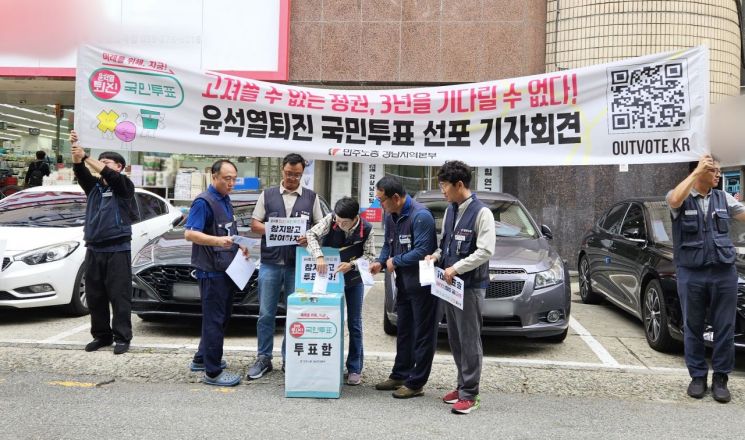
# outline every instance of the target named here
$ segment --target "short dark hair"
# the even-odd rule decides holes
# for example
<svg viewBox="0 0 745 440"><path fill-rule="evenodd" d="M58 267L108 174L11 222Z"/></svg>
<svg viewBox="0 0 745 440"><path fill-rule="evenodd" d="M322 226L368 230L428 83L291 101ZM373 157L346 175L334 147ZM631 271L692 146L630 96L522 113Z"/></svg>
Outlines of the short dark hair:
<svg viewBox="0 0 745 440"><path fill-rule="evenodd" d="M37 160L41 160L45 158L46 157L46 153L44 151L40 150L35 153L36 155Z"/></svg>
<svg viewBox="0 0 745 440"><path fill-rule="evenodd" d="M283 158L282 167L282 168L289 163L291 165L295 165L299 163L302 165L303 169L305 169L306 163L305 159L300 155L296 153L290 153Z"/></svg>
<svg viewBox="0 0 745 440"><path fill-rule="evenodd" d="M121 165L122 169L126 166L126 162L123 156L119 153L110 151L107 151L100 154L98 160L106 159L111 160Z"/></svg>
<svg viewBox="0 0 745 440"><path fill-rule="evenodd" d="M334 208L334 212L338 218L339 217L347 219L351 219L359 214L359 203L354 199L350 197L343 197L337 201Z"/></svg>
<svg viewBox="0 0 745 440"><path fill-rule="evenodd" d="M220 159L213 163L212 167L211 168L211 172L213 175L218 174L221 172L221 167L222 169L223 164L227 163L231 165L235 170L237 173L237 167L234 163L227 159Z"/></svg>
<svg viewBox="0 0 745 440"><path fill-rule="evenodd" d="M448 182L454 185L459 181L463 182L463 183L466 188L470 188L472 176L471 168L466 163L456 160L451 161L446 161L440 168L438 175L438 182Z"/></svg>
<svg viewBox="0 0 745 440"><path fill-rule="evenodd" d="M397 194L402 197L406 196L406 192L401 181L394 177L389 175L387 175L382 178L376 183L376 189L382 191L386 197L391 197Z"/></svg>

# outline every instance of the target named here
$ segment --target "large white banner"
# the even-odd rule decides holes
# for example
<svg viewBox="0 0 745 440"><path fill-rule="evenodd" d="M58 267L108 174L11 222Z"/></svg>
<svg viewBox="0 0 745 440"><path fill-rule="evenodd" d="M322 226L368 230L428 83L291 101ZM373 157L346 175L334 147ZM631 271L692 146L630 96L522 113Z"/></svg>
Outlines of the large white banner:
<svg viewBox="0 0 745 440"><path fill-rule="evenodd" d="M706 131L709 98L708 49L701 47L583 68L519 78L442 87L374 91L317 89L250 80L213 72L199 72L172 65L168 59L155 59L93 47L84 47L79 51L76 90L76 126L83 145L98 148L245 156L281 156L296 151L311 159L418 165L440 165L446 160L462 160L474 166L566 165L655 163L695 160L707 150Z"/></svg>

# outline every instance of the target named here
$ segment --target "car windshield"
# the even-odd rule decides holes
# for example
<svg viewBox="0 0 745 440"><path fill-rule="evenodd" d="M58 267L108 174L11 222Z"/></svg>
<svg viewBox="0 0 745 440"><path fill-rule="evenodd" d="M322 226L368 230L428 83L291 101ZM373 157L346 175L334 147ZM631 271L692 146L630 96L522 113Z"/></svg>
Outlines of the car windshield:
<svg viewBox="0 0 745 440"><path fill-rule="evenodd" d="M0 201L0 226L43 227L69 227L82 226L85 220L86 198L83 193L71 192L45 191L47 192L23 192L4 199Z"/></svg>
<svg viewBox="0 0 745 440"><path fill-rule="evenodd" d="M512 237L537 238L538 234L528 214L520 204L514 201L483 201L492 211L494 215L496 235L500 237ZM443 217L448 204L446 201L434 201L423 203L428 207L435 217L437 233L441 233Z"/></svg>
<svg viewBox="0 0 745 440"><path fill-rule="evenodd" d="M651 228L652 236L655 242L668 244L672 247L672 221L669 209L666 201L644 202L650 216L649 223ZM730 236L734 243L738 245L745 245L745 223L733 219L730 223Z"/></svg>

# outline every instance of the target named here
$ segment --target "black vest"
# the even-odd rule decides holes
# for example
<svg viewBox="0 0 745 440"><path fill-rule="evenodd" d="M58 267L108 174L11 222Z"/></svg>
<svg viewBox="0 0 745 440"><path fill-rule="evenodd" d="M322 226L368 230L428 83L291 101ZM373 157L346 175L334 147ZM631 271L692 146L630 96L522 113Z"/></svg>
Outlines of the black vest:
<svg viewBox="0 0 745 440"><path fill-rule="evenodd" d="M472 194L472 200L466 208L461 217L456 229L454 229L456 214L452 205L446 210L444 223L442 229L442 236L440 246L442 253L439 266L444 269L449 267L472 254L477 250L477 235L475 229L476 222L479 212L486 206ZM488 261L475 269L464 274L457 275L464 281L464 288L487 288L489 281L488 273L489 263Z"/></svg>
<svg viewBox="0 0 745 440"><path fill-rule="evenodd" d="M372 225L363 219L361 217L358 225L347 238L345 231L340 228L334 221L332 224L329 233L324 237L322 245L340 249L340 258L342 262L351 262L364 255L364 247L372 229ZM359 270L355 268L344 275L345 286L350 286L362 283L361 276Z"/></svg>
<svg viewBox="0 0 745 440"><path fill-rule="evenodd" d="M231 248L225 248L217 246L206 246L193 243L191 261L192 265L205 272L224 272L231 263L237 252L238 246L234 244ZM232 208L229 203L229 213L225 211L225 204L209 191L205 191L199 195L196 199L202 199L207 203L212 213L212 222L209 224L205 224L204 233L215 236L230 236L237 235L237 224L235 220Z"/></svg>
<svg viewBox="0 0 745 440"><path fill-rule="evenodd" d="M272 247L266 247L266 235L264 234L261 239L261 261L263 262L281 265L295 265L296 249L297 245L291 245ZM272 187L265 190L263 200L265 208L265 215L263 221L265 223L272 217L284 218L288 216L285 209L283 198L278 187ZM303 187L301 196L297 198L289 217L298 217L305 216L307 219L306 229L310 229L312 225L313 210L315 203L316 193L309 189Z"/></svg>
<svg viewBox="0 0 745 440"><path fill-rule="evenodd" d="M132 230L131 225L138 217L136 204L134 196L130 199L124 199L116 195L110 187L102 185L99 181L87 195L86 218L84 229L84 239L87 244L95 246L114 241L131 241Z"/></svg>
<svg viewBox="0 0 745 440"><path fill-rule="evenodd" d="M389 247L389 257L393 257L408 252L412 247L415 240L413 232L413 218L421 211L429 211L425 206L410 198L411 204L408 214L404 216L398 216L395 222L392 215L386 215L385 220L385 240ZM419 280L419 270L417 265L412 267L398 268L396 270L397 279L407 290L410 289L418 290L422 289ZM435 248L426 250L427 254L434 252ZM431 239L431 243L436 243L436 236ZM435 230L431 233L435 235ZM424 288L429 289L429 285Z"/></svg>
<svg viewBox="0 0 745 440"><path fill-rule="evenodd" d="M725 193L720 190L713 189L710 196L708 213L702 212L693 196L689 195L680 207L678 216L672 220L672 226L674 246L674 261L677 266L695 268L707 265L724 264L734 264L736 257L735 248L729 236L729 225L730 217Z"/></svg>

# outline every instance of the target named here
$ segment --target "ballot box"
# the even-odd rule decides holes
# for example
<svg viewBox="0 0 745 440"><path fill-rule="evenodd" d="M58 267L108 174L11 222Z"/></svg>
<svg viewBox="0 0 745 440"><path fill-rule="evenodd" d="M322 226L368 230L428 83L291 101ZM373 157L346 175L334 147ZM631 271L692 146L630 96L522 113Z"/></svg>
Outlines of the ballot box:
<svg viewBox="0 0 745 440"><path fill-rule="evenodd" d="M285 397L325 398L340 398L343 380L344 344L344 283L342 274L333 274L339 263L339 250L332 248L322 248L329 269L326 282L318 282L315 261L305 248L297 247L295 292L288 296L286 327L285 384Z"/></svg>

